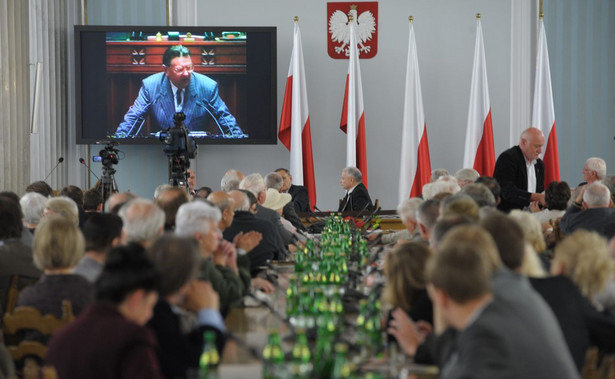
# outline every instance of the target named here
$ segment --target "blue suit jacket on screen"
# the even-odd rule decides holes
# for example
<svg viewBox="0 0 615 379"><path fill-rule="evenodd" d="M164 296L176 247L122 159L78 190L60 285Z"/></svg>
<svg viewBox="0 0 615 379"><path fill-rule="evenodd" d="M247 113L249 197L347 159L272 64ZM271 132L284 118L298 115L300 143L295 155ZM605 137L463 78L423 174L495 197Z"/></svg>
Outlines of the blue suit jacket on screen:
<svg viewBox="0 0 615 379"><path fill-rule="evenodd" d="M116 132L116 137L128 137L142 134L142 126L149 115L151 131L155 132L175 126L173 118L176 111L173 93L170 82L165 73L161 72L150 76L143 80L139 95L124 117ZM204 131L207 124L213 115L222 135L227 138L243 138L244 134L225 104L220 98L218 92L218 86L215 81L204 75L192 72L190 83L185 90L182 111L186 116L184 123L190 131Z"/></svg>

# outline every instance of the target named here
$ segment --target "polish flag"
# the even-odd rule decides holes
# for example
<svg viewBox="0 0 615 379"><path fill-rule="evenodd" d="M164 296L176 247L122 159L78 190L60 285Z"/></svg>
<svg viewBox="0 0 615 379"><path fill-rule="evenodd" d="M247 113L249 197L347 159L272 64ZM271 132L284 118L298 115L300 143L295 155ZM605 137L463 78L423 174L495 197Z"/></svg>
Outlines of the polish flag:
<svg viewBox="0 0 615 379"><path fill-rule="evenodd" d="M367 175L365 123L361 77L355 31L355 24L356 20L351 20L349 23L350 40L349 45L350 52L349 61L349 67L346 82L343 107L340 127L347 135L347 144L346 167L357 167L362 173L362 182L367 188L368 184Z"/></svg>
<svg viewBox="0 0 615 379"><path fill-rule="evenodd" d="M410 197L416 197L421 194L423 185L430 182L431 170L428 140L423 105L415 36L412 21L410 25L404 104L404 110L402 124L402 139L399 186L399 202Z"/></svg>
<svg viewBox="0 0 615 379"><path fill-rule="evenodd" d="M546 138L545 144L543 147L544 154L543 159L545 167L545 187L553 181L560 181L559 160L555 117L550 72L550 68L547 43L543 20L541 16L539 23L539 30L534 93L532 119L531 125L541 130Z"/></svg>
<svg viewBox="0 0 615 379"><path fill-rule="evenodd" d="M304 185L307 189L312 209L316 203L316 192L312 150L310 124L304 64L300 31L297 20L294 27L293 47L287 79L281 116L278 137L290 152L290 172L293 178L293 183L297 185Z"/></svg>
<svg viewBox="0 0 615 379"><path fill-rule="evenodd" d="M495 161L494 142L487 76L483 39L480 15L477 15L477 29L472 78L464 157L464 168L474 168L482 176L492 176L495 165Z"/></svg>

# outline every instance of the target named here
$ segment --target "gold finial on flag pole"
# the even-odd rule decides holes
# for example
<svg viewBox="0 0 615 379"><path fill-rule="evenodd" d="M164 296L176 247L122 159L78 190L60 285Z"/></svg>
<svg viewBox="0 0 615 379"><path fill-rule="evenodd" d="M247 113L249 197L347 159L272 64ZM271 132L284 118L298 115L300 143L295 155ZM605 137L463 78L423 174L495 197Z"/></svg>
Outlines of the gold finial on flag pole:
<svg viewBox="0 0 615 379"><path fill-rule="evenodd" d="M481 14L479 13L476 14L476 19L481 19Z"/></svg>
<svg viewBox="0 0 615 379"><path fill-rule="evenodd" d="M299 17L298 16L294 16L294 21L296 24L299 20Z"/></svg>
<svg viewBox="0 0 615 379"><path fill-rule="evenodd" d="M351 23L354 19L354 16L350 13L349 12L348 17L348 18Z"/></svg>
<svg viewBox="0 0 615 379"><path fill-rule="evenodd" d="M543 9L543 0L540 0L539 5L539 18L542 20L544 16Z"/></svg>
<svg viewBox="0 0 615 379"><path fill-rule="evenodd" d="M410 23L413 23L413 16L409 16L409 18L408 18Z"/></svg>

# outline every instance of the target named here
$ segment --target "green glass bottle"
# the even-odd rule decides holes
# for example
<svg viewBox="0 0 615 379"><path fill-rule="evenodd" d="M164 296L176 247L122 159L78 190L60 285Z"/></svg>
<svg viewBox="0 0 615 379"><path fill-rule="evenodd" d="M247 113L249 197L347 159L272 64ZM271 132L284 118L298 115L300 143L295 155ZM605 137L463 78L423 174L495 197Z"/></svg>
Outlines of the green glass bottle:
<svg viewBox="0 0 615 379"><path fill-rule="evenodd" d="M216 347L215 336L215 332L211 331L205 331L203 337L204 340L202 353L200 358L199 365L200 373L199 377L202 379L217 379L218 377L217 367L219 366L220 358Z"/></svg>
<svg viewBox="0 0 615 379"><path fill-rule="evenodd" d="M306 335L304 329L298 329L295 343L292 349L292 360L293 378L309 378L312 373L311 353Z"/></svg>
<svg viewBox="0 0 615 379"><path fill-rule="evenodd" d="M270 379L278 378L282 377L282 367L284 363L285 357L278 332L276 330L272 330L269 334L267 343L264 348L262 353L263 361L263 378Z"/></svg>
<svg viewBox="0 0 615 379"><path fill-rule="evenodd" d="M331 378L334 379L349 378L351 375L351 367L347 357L348 347L346 344L340 343L335 344L335 358L332 371Z"/></svg>

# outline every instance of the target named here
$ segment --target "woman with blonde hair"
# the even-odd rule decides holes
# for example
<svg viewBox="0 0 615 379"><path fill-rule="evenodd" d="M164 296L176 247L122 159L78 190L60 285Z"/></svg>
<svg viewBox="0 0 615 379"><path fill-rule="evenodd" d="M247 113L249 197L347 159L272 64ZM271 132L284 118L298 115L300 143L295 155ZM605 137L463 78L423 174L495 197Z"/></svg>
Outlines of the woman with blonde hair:
<svg viewBox="0 0 615 379"><path fill-rule="evenodd" d="M37 227L33 243L33 257L34 263L39 269L43 270L44 274L37 283L22 290L19 295L17 306L25 305L34 307L40 310L42 314L52 313L58 317L62 317L62 300L69 300L72 306L73 314L78 315L93 299L93 287L83 276L71 273L84 254L85 240L76 223L66 217L52 216L44 219Z"/></svg>
<svg viewBox="0 0 615 379"><path fill-rule="evenodd" d="M62 196L58 197L51 198L45 203L45 207L43 213L45 218L53 215L58 216L64 217L72 221L75 225L79 225L79 210L77 204L73 200L68 197Z"/></svg>

